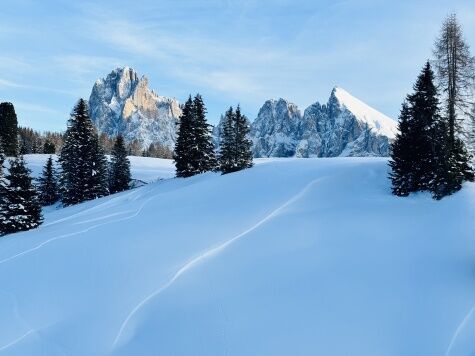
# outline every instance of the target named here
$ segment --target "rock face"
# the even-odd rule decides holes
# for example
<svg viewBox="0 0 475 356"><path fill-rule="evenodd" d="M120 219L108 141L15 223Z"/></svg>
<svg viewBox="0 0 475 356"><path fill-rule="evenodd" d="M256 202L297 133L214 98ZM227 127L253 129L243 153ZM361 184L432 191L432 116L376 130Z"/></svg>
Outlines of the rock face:
<svg viewBox="0 0 475 356"><path fill-rule="evenodd" d="M160 96L148 88L148 80L144 75L140 78L134 70L128 67L114 69L106 78L97 80L93 87L89 102L91 118L100 133L104 133L111 137L121 133L127 141L138 140L144 149L152 143L157 143L171 150L175 147L176 135L176 124L181 113L181 109L177 100Z"/></svg>
<svg viewBox="0 0 475 356"><path fill-rule="evenodd" d="M295 105L283 99L267 101L260 110L258 116L252 125L251 132L251 137L254 143L254 157L288 157L292 156L303 157L367 156L388 156L390 152L390 143L394 138L397 131L397 123L393 120L370 107L337 86L332 92L328 103L323 105L318 102L308 107L304 112L303 117Z"/></svg>

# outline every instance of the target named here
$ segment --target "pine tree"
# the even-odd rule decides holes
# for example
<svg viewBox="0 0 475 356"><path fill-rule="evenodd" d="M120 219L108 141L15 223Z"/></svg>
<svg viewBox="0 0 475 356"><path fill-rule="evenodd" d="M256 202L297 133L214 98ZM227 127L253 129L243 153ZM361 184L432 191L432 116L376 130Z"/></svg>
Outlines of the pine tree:
<svg viewBox="0 0 475 356"><path fill-rule="evenodd" d="M408 96L408 102L411 112L410 128L411 142L411 151L414 161L412 172L412 182L414 191L430 190L430 183L434 177L435 154L434 147L435 126L439 118L439 103L437 89L434 83L434 75L429 62L427 62L417 80L414 86L414 93Z"/></svg>
<svg viewBox="0 0 475 356"><path fill-rule="evenodd" d="M192 115L193 118L192 123L192 135L194 139L194 143L192 146L192 150L191 154L193 171L197 174L215 170L217 166L217 164L212 136L212 126L207 123L206 118L206 109L201 96L198 94L193 98Z"/></svg>
<svg viewBox="0 0 475 356"><path fill-rule="evenodd" d="M249 168L253 166L252 142L249 138L250 128L249 121L246 116L241 114L240 106L238 105L235 115L235 122L236 120L235 129L236 136L237 154L237 167L239 170Z"/></svg>
<svg viewBox="0 0 475 356"><path fill-rule="evenodd" d="M54 143L49 140L46 140L43 146L43 153L46 154L55 154L56 152L56 147Z"/></svg>
<svg viewBox="0 0 475 356"><path fill-rule="evenodd" d="M231 107L226 111L223 122L221 135L220 150L218 158L219 160L219 167L222 173L224 174L236 171L235 170L235 134L234 130L235 122L235 114L232 107Z"/></svg>
<svg viewBox="0 0 475 356"><path fill-rule="evenodd" d="M13 104L8 102L0 103L0 137L3 143L3 149L4 153L8 156L16 156L18 152L18 128L17 117L14 108Z"/></svg>
<svg viewBox="0 0 475 356"><path fill-rule="evenodd" d="M182 114L180 117L177 138L174 153L174 158L176 169L176 177L190 177L196 173L192 164L192 157L191 153L194 145L194 137L192 133L192 127L193 119L192 115L193 103L191 96L190 96L183 107Z"/></svg>
<svg viewBox="0 0 475 356"><path fill-rule="evenodd" d="M38 187L40 203L44 206L48 206L53 204L57 202L59 198L58 189L57 179L53 161L52 156L49 156L43 169L42 176L38 179L39 185Z"/></svg>
<svg viewBox="0 0 475 356"><path fill-rule="evenodd" d="M250 130L247 118L241 114L240 107L238 106L235 112L231 106L227 112L226 112L223 123L223 127L221 135L219 162L219 168L224 174L238 171L252 166L252 150L251 152L252 142L247 138Z"/></svg>
<svg viewBox="0 0 475 356"><path fill-rule="evenodd" d="M131 180L130 163L129 159L128 159L123 137L120 135L116 138L114 146L111 153L110 174L110 185L109 189L111 193L120 192L129 189L130 182Z"/></svg>
<svg viewBox="0 0 475 356"><path fill-rule="evenodd" d="M2 218L1 220L2 226L1 230L3 234L7 234L16 232L29 230L38 227L42 222L41 206L38 199L38 195L32 183L32 179L30 175L31 171L26 166L22 155L10 161L9 175L5 175L9 185L5 186L6 199L2 201L0 208L2 211Z"/></svg>
<svg viewBox="0 0 475 356"><path fill-rule="evenodd" d="M410 192L415 191L413 183L413 179L414 159L411 151L412 143L412 139L410 129L411 113L406 101L402 106L401 112L399 117L398 130L399 131L391 147L391 159L389 163L391 169L390 178L392 182L392 194L399 196L408 196Z"/></svg>
<svg viewBox="0 0 475 356"><path fill-rule="evenodd" d="M89 117L89 111L86 102L81 98L74 108L69 122L59 160L62 168L60 177L61 193L62 202L66 206L101 197L108 194L108 179L107 160L99 144L98 138L97 134Z"/></svg>
<svg viewBox="0 0 475 356"><path fill-rule="evenodd" d="M4 177L4 167L5 155L3 149L3 144L1 136L0 139L0 236L5 234L4 230L5 226L7 217L6 213L7 213L8 202L7 189L7 183Z"/></svg>

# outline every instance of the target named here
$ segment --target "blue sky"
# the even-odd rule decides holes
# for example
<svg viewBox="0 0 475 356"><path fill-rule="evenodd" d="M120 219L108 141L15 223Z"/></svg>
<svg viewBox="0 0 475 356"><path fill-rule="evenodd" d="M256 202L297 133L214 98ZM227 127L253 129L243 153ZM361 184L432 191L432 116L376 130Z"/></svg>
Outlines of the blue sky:
<svg viewBox="0 0 475 356"><path fill-rule="evenodd" d="M95 79L106 76L116 66L130 66L149 78L150 87L162 95L175 97L182 101L191 93L201 92L208 107L210 123L214 123L229 105L240 103L245 113L253 120L265 99L283 97L299 105L301 110L315 101L326 101L333 86L338 85L389 116L396 118L401 103L423 64L431 55L432 44L447 13L457 12L467 40L475 53L475 3L471 0L376 1L372 0L327 1L247 0L200 1L190 0L81 1L45 0L1 0L0 27L0 101L12 101L15 105L20 123L41 130L63 130L72 106L79 97L88 98Z"/></svg>

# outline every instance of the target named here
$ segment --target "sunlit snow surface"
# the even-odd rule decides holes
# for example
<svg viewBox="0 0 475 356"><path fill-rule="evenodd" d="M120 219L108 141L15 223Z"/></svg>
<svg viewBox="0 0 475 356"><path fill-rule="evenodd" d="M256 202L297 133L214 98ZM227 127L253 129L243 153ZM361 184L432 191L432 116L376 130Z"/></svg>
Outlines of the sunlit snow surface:
<svg viewBox="0 0 475 356"><path fill-rule="evenodd" d="M187 179L168 179L110 197L47 213L44 225L35 231L0 238L0 355L257 355L474 355L475 346L475 184L468 184L456 195L437 202L424 193L401 199L390 195L387 160L375 158L333 158L329 159L284 159L262 160L252 169L223 176L211 173Z"/></svg>

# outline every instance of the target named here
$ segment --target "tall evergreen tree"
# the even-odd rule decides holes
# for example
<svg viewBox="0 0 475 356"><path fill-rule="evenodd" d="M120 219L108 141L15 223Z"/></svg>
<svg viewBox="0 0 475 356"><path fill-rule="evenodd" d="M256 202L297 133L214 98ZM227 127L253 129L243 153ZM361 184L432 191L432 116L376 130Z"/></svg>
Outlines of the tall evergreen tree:
<svg viewBox="0 0 475 356"><path fill-rule="evenodd" d="M190 96L184 105L181 116L180 117L177 138L174 153L174 158L176 169L176 177L190 177L196 173L192 164L192 155L191 153L195 144L194 141L194 136L192 132L193 126L193 102L191 96Z"/></svg>
<svg viewBox="0 0 475 356"><path fill-rule="evenodd" d="M238 106L235 112L231 106L227 112L226 112L223 123L221 138L219 160L219 167L223 174L229 173L241 170L252 166L252 150L251 152L252 143L248 137L250 130L247 118L241 114L240 107Z"/></svg>
<svg viewBox="0 0 475 356"><path fill-rule="evenodd" d="M111 193L121 192L129 189L130 182L131 180L130 163L129 159L127 157L127 153L123 137L122 135L118 135L115 141L114 146L111 153L110 174L110 184L109 189Z"/></svg>
<svg viewBox="0 0 475 356"><path fill-rule="evenodd" d="M46 154L55 154L56 152L56 147L54 143L49 140L46 140L43 146L43 153Z"/></svg>
<svg viewBox="0 0 475 356"><path fill-rule="evenodd" d="M6 222L7 216L8 199L7 192L7 183L4 177L4 167L5 155L3 149L3 142L0 136L0 237L6 233L4 231L5 227L4 222Z"/></svg>
<svg viewBox="0 0 475 356"><path fill-rule="evenodd" d="M237 151L237 167L240 169L252 168L253 164L252 141L249 139L250 127L249 121L246 116L241 114L240 106L238 105L235 115L235 128Z"/></svg>
<svg viewBox="0 0 475 356"><path fill-rule="evenodd" d="M32 179L30 175L31 171L26 166L22 155L10 161L9 174L5 176L8 183L6 187L6 199L2 199L0 209L2 211L1 222L2 226L1 230L2 234L7 234L16 232L29 230L38 227L42 222L41 206L38 199L38 195L36 190L32 183Z"/></svg>
<svg viewBox="0 0 475 356"><path fill-rule="evenodd" d="M198 93L193 100L189 97L183 108L182 114L180 118L177 140L174 153L174 157L177 177L187 177L209 171L214 170L217 165L211 133L211 127L206 120L206 109L201 96Z"/></svg>
<svg viewBox="0 0 475 356"><path fill-rule="evenodd" d="M435 155L434 141L436 124L439 119L439 103L437 89L434 83L434 75L429 62L427 62L417 80L414 86L414 93L408 96L407 100L411 111L410 130L411 139L412 143L411 148L414 163L412 171L412 182L414 191L428 190L434 175Z"/></svg>
<svg viewBox="0 0 475 356"><path fill-rule="evenodd" d="M398 127L398 133L392 145L391 154L391 159L389 163L391 169L390 178L392 182L392 191L394 195L401 196L408 196L410 192L416 191L415 190L413 182L414 160L411 149L413 145L410 129L411 123L411 114L407 102L404 102L400 113Z"/></svg>
<svg viewBox="0 0 475 356"><path fill-rule="evenodd" d="M59 194L56 174L53 161L52 156L49 156L48 160L47 160L43 169L41 177L38 180L39 183L38 187L40 203L45 206L51 205L55 203L59 200Z"/></svg>
<svg viewBox="0 0 475 356"><path fill-rule="evenodd" d="M199 174L216 169L217 164L212 136L212 126L207 123L206 116L206 109L201 95L197 94L193 99L192 114L193 119L192 124L192 135L194 138L194 143L191 154L192 158L192 164L194 168L195 174Z"/></svg>
<svg viewBox="0 0 475 356"><path fill-rule="evenodd" d="M74 108L66 131L64 144L62 148L59 160L62 168L60 178L62 203L66 206L101 197L108 194L108 179L107 160L99 144L98 137L93 125L89 117L89 112L86 101L81 98Z"/></svg>
<svg viewBox="0 0 475 356"><path fill-rule="evenodd" d="M8 102L0 103L0 137L3 143L3 147L4 153L8 156L16 156L18 153L18 126L17 117L14 108L13 104Z"/></svg>

